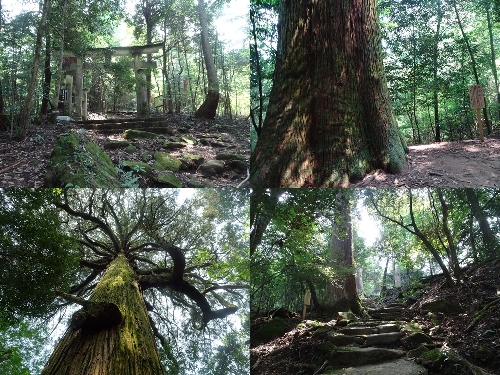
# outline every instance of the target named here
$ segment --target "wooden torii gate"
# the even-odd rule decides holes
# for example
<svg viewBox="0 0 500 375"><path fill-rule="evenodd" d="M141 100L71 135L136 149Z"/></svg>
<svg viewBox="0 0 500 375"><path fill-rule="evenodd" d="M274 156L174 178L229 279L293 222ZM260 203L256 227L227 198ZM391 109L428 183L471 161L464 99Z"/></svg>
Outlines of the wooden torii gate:
<svg viewBox="0 0 500 375"><path fill-rule="evenodd" d="M141 55L156 53L163 47L163 43L158 43L149 45L139 46L100 48L96 48L88 50L86 56L105 56L110 59L113 56L133 56L134 60L131 67L134 69L136 85L137 111L138 117L145 117L149 116L149 109L147 95L147 87L145 77L146 68L156 68L156 63L149 65L141 59ZM84 70L83 57L69 53L65 53L65 58L73 58L73 62L66 66L64 70L67 73L65 79L66 90L65 105L65 110L70 116L73 111L74 106L75 119L81 119L86 120L88 115L87 106L87 95L88 89L83 87L83 74ZM75 93L75 103L72 102L73 89Z"/></svg>

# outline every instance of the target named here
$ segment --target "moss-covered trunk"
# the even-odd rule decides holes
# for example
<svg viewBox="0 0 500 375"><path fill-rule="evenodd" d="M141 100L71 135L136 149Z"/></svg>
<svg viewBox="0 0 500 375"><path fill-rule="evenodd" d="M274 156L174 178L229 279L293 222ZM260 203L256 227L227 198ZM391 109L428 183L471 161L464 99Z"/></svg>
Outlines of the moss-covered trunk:
<svg viewBox="0 0 500 375"><path fill-rule="evenodd" d="M94 324L76 323L78 314L74 315L72 323L50 357L41 375L158 375L163 373L152 330L149 321L144 300L136 279L136 276L124 254L120 254L108 267L90 298L90 302L102 302L115 304L120 310L122 317L120 324L98 324L106 327L98 327Z"/></svg>
<svg viewBox="0 0 500 375"><path fill-rule="evenodd" d="M273 85L266 117L256 148L251 158L252 182L254 186L275 187L330 187L346 185L349 180L363 177L367 172L378 168L397 173L406 166L405 150L406 146L400 135L392 110L382 60L382 48L375 1L348 0L296 1L281 1L278 49Z"/></svg>

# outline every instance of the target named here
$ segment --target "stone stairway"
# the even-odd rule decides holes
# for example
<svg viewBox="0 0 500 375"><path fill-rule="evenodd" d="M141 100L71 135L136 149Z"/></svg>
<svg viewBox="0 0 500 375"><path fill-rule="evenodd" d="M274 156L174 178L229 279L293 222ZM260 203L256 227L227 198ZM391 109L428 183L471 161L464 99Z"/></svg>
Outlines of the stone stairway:
<svg viewBox="0 0 500 375"><path fill-rule="evenodd" d="M347 323L345 327L330 331L326 334L326 339L332 346L326 345L328 366L334 368L342 368L334 370L326 370L316 374L341 375L390 375L394 374L401 375L424 375L428 373L425 368L409 360L405 359L406 351L402 350L401 343L403 336L401 330L404 320L401 316L404 307L395 303L382 308L368 310L372 319Z"/></svg>
<svg viewBox="0 0 500 375"><path fill-rule="evenodd" d="M162 118L146 118L142 119L136 118L125 118L123 119L88 120L75 122L76 124L87 130L93 130L103 134L123 133L127 129L146 131L159 134L173 134L173 130L167 123L166 119Z"/></svg>

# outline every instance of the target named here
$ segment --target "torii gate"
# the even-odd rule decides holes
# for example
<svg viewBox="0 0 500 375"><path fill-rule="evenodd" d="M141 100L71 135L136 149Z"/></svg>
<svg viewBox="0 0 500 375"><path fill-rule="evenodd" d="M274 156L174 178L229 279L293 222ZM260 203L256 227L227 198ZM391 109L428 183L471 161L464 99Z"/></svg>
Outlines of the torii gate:
<svg viewBox="0 0 500 375"><path fill-rule="evenodd" d="M145 70L149 68L156 68L156 63L149 65L144 61L140 59L140 55L156 53L163 47L163 43L141 46L118 47L104 48L95 48L88 51L86 56L93 56L104 55L110 58L113 56L133 56L134 60L131 67L134 69L136 84L137 106L137 116L146 118L149 114L149 109L147 97L147 88L145 78ZM87 108L87 95L88 89L83 87L83 73L84 69L83 58L74 54L65 54L65 58L72 58L77 60L70 63L64 70L68 73L73 73L66 75L65 80L67 95L64 101L70 115L73 105L72 100L73 88L75 91L75 104L76 119L81 119L86 120L88 115Z"/></svg>

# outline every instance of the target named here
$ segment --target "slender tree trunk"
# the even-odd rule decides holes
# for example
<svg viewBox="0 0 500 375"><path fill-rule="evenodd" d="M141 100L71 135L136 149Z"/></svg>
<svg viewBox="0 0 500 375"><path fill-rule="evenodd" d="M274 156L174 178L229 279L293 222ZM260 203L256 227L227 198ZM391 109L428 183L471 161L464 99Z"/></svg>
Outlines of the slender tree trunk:
<svg viewBox="0 0 500 375"><path fill-rule="evenodd" d="M456 2L455 0L453 2L454 9L456 14L456 18L468 51L471 61L471 65L475 79L476 84L479 85L480 83L478 73L477 71L475 58L467 35L464 30L459 14ZM486 102L483 111L484 116L488 134L492 134L492 127L490 122L488 118L487 107L486 109Z"/></svg>
<svg viewBox="0 0 500 375"><path fill-rule="evenodd" d="M448 206L444 198L441 188L437 188L437 192L439 200L441 205L442 217L442 227L446 237L448 244L449 253L450 257L450 266L453 271L453 274L456 279L460 279L461 275L461 271L460 266L458 260L457 252L454 240L450 229L448 225Z"/></svg>
<svg viewBox="0 0 500 375"><path fill-rule="evenodd" d="M439 90L438 79L438 67L439 51L440 29L442 19L442 15L441 0L437 0L437 25L434 44L433 63L433 99L434 115L435 137L435 142L441 142L441 132L439 114L439 105L438 94Z"/></svg>
<svg viewBox="0 0 500 375"><path fill-rule="evenodd" d="M256 76L259 94L258 122L258 125L253 117L254 113L251 107L252 120L253 126L258 136L262 130L263 120L263 107L264 105L262 77L262 70L260 65L260 61L258 48L257 41L256 22L255 17L255 10L250 9L250 20L252 25L251 29L253 41L251 53L253 54L253 59L251 59L251 63L255 65L252 70L252 71Z"/></svg>
<svg viewBox="0 0 500 375"><path fill-rule="evenodd" d="M484 5L486 10L488 27L491 55L491 66L493 74L495 85L495 89L497 98L498 114L498 118L500 121L500 94L498 76L496 62L496 57L494 45L494 38L492 28L491 16L490 11L490 1L484 1Z"/></svg>
<svg viewBox="0 0 500 375"><path fill-rule="evenodd" d="M382 58L382 46L375 0L326 0L320 1L297 0L280 2L279 34L274 82L265 121L254 152L251 158L253 186L274 187L326 187L343 186L350 180L362 178L369 171L380 168L393 173L400 172L406 165L406 147L396 123L389 96Z"/></svg>
<svg viewBox="0 0 500 375"><path fill-rule="evenodd" d="M487 218L480 206L478 198L476 194L472 188L465 189L466 194L471 210L472 214L478 223L481 232L483 243L490 257L492 258L496 256L500 253L498 240L497 239L491 228Z"/></svg>
<svg viewBox="0 0 500 375"><path fill-rule="evenodd" d="M353 244L353 234L352 221L350 209L349 197L342 191L337 194L338 202L337 204L340 211L335 217L332 229L332 236L329 251L329 262L337 276L334 280L327 280L325 297L322 306L326 311L334 313L350 310L357 314L361 314L361 309L360 300L357 292L356 285Z"/></svg>
<svg viewBox="0 0 500 375"><path fill-rule="evenodd" d="M42 375L110 375L114 374L127 375L163 375L163 372L142 294L137 283L136 276L124 254L120 254L109 266L99 282L90 298L90 302L102 302L115 304L121 314L121 322L109 320L109 324L105 324L105 317L97 315L94 319L104 326L97 330L86 320L77 324L80 319L76 318L78 313L73 315L72 323L50 357Z"/></svg>
<svg viewBox="0 0 500 375"><path fill-rule="evenodd" d="M50 105L50 90L52 73L50 63L51 65L51 42L50 33L46 32L45 56L44 75L43 92L42 103L40 113L42 118L45 118L47 114Z"/></svg>
<svg viewBox="0 0 500 375"><path fill-rule="evenodd" d="M387 286L387 275L388 267L390 259L391 258L387 257L386 264L384 270L382 281L381 291L380 295L381 297L385 297L386 296Z"/></svg>
<svg viewBox="0 0 500 375"><path fill-rule="evenodd" d="M201 30L201 44L207 73L208 87L208 91L204 101L195 114L196 117L207 118L215 118L220 96L219 89L219 82L217 77L217 73L212 53L209 42L208 33L208 25L205 4L203 0L198 0L198 7Z"/></svg>
<svg viewBox="0 0 500 375"><path fill-rule="evenodd" d="M18 124L17 135L23 140L26 136L27 129L30 123L30 116L33 105L33 99L38 81L39 62L41 53L42 41L45 30L47 17L50 7L50 0L44 0L41 18L38 26L36 39L34 56L32 64L30 82L27 89L26 98L22 109L21 110Z"/></svg>

